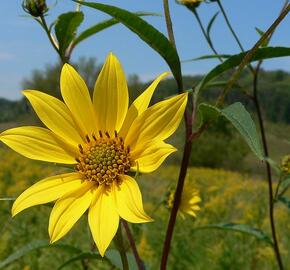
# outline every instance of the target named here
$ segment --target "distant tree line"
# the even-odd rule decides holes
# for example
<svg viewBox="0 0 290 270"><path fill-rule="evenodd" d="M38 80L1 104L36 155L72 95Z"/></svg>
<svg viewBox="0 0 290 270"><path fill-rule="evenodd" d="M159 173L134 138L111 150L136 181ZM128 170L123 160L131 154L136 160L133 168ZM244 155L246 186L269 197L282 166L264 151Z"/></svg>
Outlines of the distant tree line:
<svg viewBox="0 0 290 270"><path fill-rule="evenodd" d="M243 159L248 154L249 150L241 138L234 129L228 122L221 118L193 145L194 150L194 154L191 159L191 165L197 166L216 167L221 167L229 169L241 169ZM276 123L282 122L290 124L290 74L281 70L275 71L261 71L259 79L259 93L263 111L266 120ZM22 85L22 89L33 89L42 91L61 99L59 84L59 76L61 68L60 64L47 65L44 70L35 70L30 77L23 80ZM24 98L18 101L9 101L4 99L0 99L0 122L19 122L27 124L41 123L26 100ZM252 78L251 74L244 72L239 80L239 85L234 88L226 100L227 103L232 103L238 100L243 102L247 108L255 114L252 102L243 92L244 91L251 93L252 89ZM94 58L80 58L74 65L82 75L92 93L93 87L101 66ZM152 104L168 96L176 94L177 88L175 80L171 78L161 82L153 97ZM128 79L130 103L152 82L142 83L137 75L130 75ZM201 101L209 102L213 101L220 92L223 87L212 87L205 90L202 94ZM185 88L189 89L199 82L202 76L184 76L184 82ZM183 137L182 131L180 131L172 137L172 143L180 149L182 146L180 142ZM179 163L181 158L179 152L168 162ZM226 81L230 74L226 74L218 80ZM239 88L243 86L243 91Z"/></svg>
<svg viewBox="0 0 290 270"><path fill-rule="evenodd" d="M281 70L273 71L267 71L261 70L259 78L259 92L263 113L267 120L275 123L277 122L290 123L290 73ZM22 83L22 89L34 89L42 91L61 99L59 84L59 76L61 68L59 63L54 65L47 65L44 70L34 70L29 78L25 78ZM6 100L2 98L0 101L0 122L14 121L18 116L27 113L27 107L24 100L15 102ZM94 84L101 67L94 58L81 58L74 64L83 76L90 90L93 90ZM167 96L175 95L177 87L174 79L167 79L160 84L153 97L153 102L160 100ZM142 83L137 75L132 75L128 77L131 103L150 83ZM242 101L251 112L254 109L251 100L236 86L227 98L227 102L231 103L238 100ZM207 102L214 100L219 93L222 87L213 87L203 91L201 99ZM252 82L252 75L244 71L239 81L239 85L246 91L251 92ZM184 83L186 89L191 89L203 76L184 76ZM229 75L225 74L220 80L226 81Z"/></svg>

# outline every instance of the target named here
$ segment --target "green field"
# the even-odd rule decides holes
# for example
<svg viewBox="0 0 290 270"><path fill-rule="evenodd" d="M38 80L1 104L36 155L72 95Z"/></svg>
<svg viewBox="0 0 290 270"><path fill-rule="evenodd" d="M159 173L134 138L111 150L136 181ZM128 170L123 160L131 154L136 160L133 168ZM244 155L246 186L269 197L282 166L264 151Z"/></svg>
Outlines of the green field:
<svg viewBox="0 0 290 270"><path fill-rule="evenodd" d="M233 172L220 169L198 168L190 168L187 181L200 190L200 195L202 199L201 210L196 219L190 217L178 218L169 261L170 269L232 269L276 269L274 254L270 245L266 242L247 234L216 229L203 229L199 227L221 223L236 223L247 224L254 228L262 230L269 235L267 185L263 178L262 169L263 164L258 163L249 154L241 172ZM73 254L65 245L73 246L80 249L84 252L90 252L92 243L87 223L86 217L82 218L68 235L57 243L49 246L47 227L51 205L37 206L27 210L12 219L10 212L12 201L1 201L0 214L1 225L0 230L0 262L10 255L21 251L23 247L29 244L41 243L48 246L32 251L3 268L8 270L17 269L38 269L45 270L56 269L65 261L79 254L75 250ZM154 173L149 175L141 175L139 179L146 211L154 218L154 223L132 226L140 254L146 263L147 269L157 269L159 264L169 211L162 202L169 187L175 186L178 173L178 166L165 164ZM18 155L2 145L0 149L0 160L1 164L0 177L0 183L1 197L16 197L26 188L40 179L68 169L29 160ZM276 217L280 243L285 265L290 265L289 253L290 241L289 233L290 225L290 219L289 210L282 204L276 204ZM270 148L275 160L279 160L279 156L290 152L290 147L287 139L289 126L267 125ZM115 269L104 260L88 259L89 269ZM76 261L63 269L84 269L81 261ZM171 163L177 157L173 157L167 162ZM7 124L3 129L13 125ZM114 248L113 242L109 248ZM256 175L254 178L248 175Z"/></svg>

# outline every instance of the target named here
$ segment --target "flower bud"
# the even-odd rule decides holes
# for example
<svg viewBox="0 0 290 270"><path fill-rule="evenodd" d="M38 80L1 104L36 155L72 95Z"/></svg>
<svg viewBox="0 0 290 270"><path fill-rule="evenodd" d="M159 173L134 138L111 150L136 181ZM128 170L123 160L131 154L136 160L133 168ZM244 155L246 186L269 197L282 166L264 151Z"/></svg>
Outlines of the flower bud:
<svg viewBox="0 0 290 270"><path fill-rule="evenodd" d="M22 6L25 12L29 14L34 17L38 17L43 16L48 10L48 6L47 8L46 1L44 0L24 0L22 4Z"/></svg>
<svg viewBox="0 0 290 270"><path fill-rule="evenodd" d="M286 155L288 156L284 156L281 163L281 169L284 173L289 174L290 174L290 155Z"/></svg>
<svg viewBox="0 0 290 270"><path fill-rule="evenodd" d="M204 0L178 0L178 3L184 5L188 8L190 9L194 9L198 7Z"/></svg>

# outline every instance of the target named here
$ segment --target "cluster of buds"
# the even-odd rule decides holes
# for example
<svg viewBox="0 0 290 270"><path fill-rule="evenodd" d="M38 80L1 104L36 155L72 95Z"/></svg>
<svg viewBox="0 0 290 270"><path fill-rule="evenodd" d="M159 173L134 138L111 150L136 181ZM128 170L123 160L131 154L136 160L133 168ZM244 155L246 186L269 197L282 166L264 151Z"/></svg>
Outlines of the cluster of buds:
<svg viewBox="0 0 290 270"><path fill-rule="evenodd" d="M46 4L46 0L25 0L22 2L22 6L25 12L29 14L34 17L39 17L45 15L45 13L49 10Z"/></svg>
<svg viewBox="0 0 290 270"><path fill-rule="evenodd" d="M290 174L290 155L286 155L288 156L284 156L281 163L281 169L283 173Z"/></svg>

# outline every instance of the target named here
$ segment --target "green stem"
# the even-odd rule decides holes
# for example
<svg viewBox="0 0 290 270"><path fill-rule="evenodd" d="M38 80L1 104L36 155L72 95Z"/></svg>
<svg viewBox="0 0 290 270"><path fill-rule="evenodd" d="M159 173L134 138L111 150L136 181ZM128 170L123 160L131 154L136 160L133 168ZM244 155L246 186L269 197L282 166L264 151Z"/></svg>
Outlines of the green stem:
<svg viewBox="0 0 290 270"><path fill-rule="evenodd" d="M268 186L269 196L269 214L270 224L273 242L273 246L277 262L280 270L283 270L284 268L278 242L275 224L274 213L274 200L275 196L274 196L272 176L270 164L267 161L265 164L266 169ZM258 90L258 75L262 61L261 63L260 61L256 68L254 75L254 87L253 98L257 112L258 116L258 119L262 141L263 146L264 154L267 158L269 155L268 146L265 132L264 123L261 111L260 103L259 102L257 88Z"/></svg>
<svg viewBox="0 0 290 270"><path fill-rule="evenodd" d="M131 248L137 264L138 268L138 270L145 270L145 267L143 262L140 257L132 234L128 224L127 221L123 220L121 222L123 225L129 241Z"/></svg>
<svg viewBox="0 0 290 270"><path fill-rule="evenodd" d="M244 52L244 49L239 39L232 26L231 25L231 24L223 7L220 0L215 1L217 2L221 11L223 15L227 25L233 36L236 41L242 52Z"/></svg>
<svg viewBox="0 0 290 270"><path fill-rule="evenodd" d="M129 270L129 266L125 248L124 243L122 232L122 230L121 221L120 223L117 232L117 233L114 240L115 240L115 243L120 255L122 263L123 269L124 270Z"/></svg>
<svg viewBox="0 0 290 270"><path fill-rule="evenodd" d="M59 56L62 62L64 63L66 62L61 55L57 44L55 40L53 39L50 31L47 24L44 16L43 15L39 17L41 21L37 20L45 31L47 35L50 42L55 50Z"/></svg>
<svg viewBox="0 0 290 270"><path fill-rule="evenodd" d="M172 24L170 13L168 0L163 0L163 5L165 17L167 30L168 34L168 37L173 46L176 47L176 45L174 35Z"/></svg>
<svg viewBox="0 0 290 270"><path fill-rule="evenodd" d="M229 92L238 78L245 66L250 62L252 58L255 53L267 38L273 33L276 28L286 16L290 10L290 4L288 4L286 8L283 10L279 16L264 34L252 48L245 56L241 62L237 69L230 78L227 85L219 97L217 101L216 105L219 106L224 102L225 97Z"/></svg>
<svg viewBox="0 0 290 270"><path fill-rule="evenodd" d="M197 9L190 9L193 13L194 14L199 25L203 34L203 35L212 51L213 51L214 54L218 56L219 55L215 48L214 47L212 42L210 38L207 34L200 18L196 10ZM223 62L222 58L220 57L217 58L221 61L219 62Z"/></svg>

